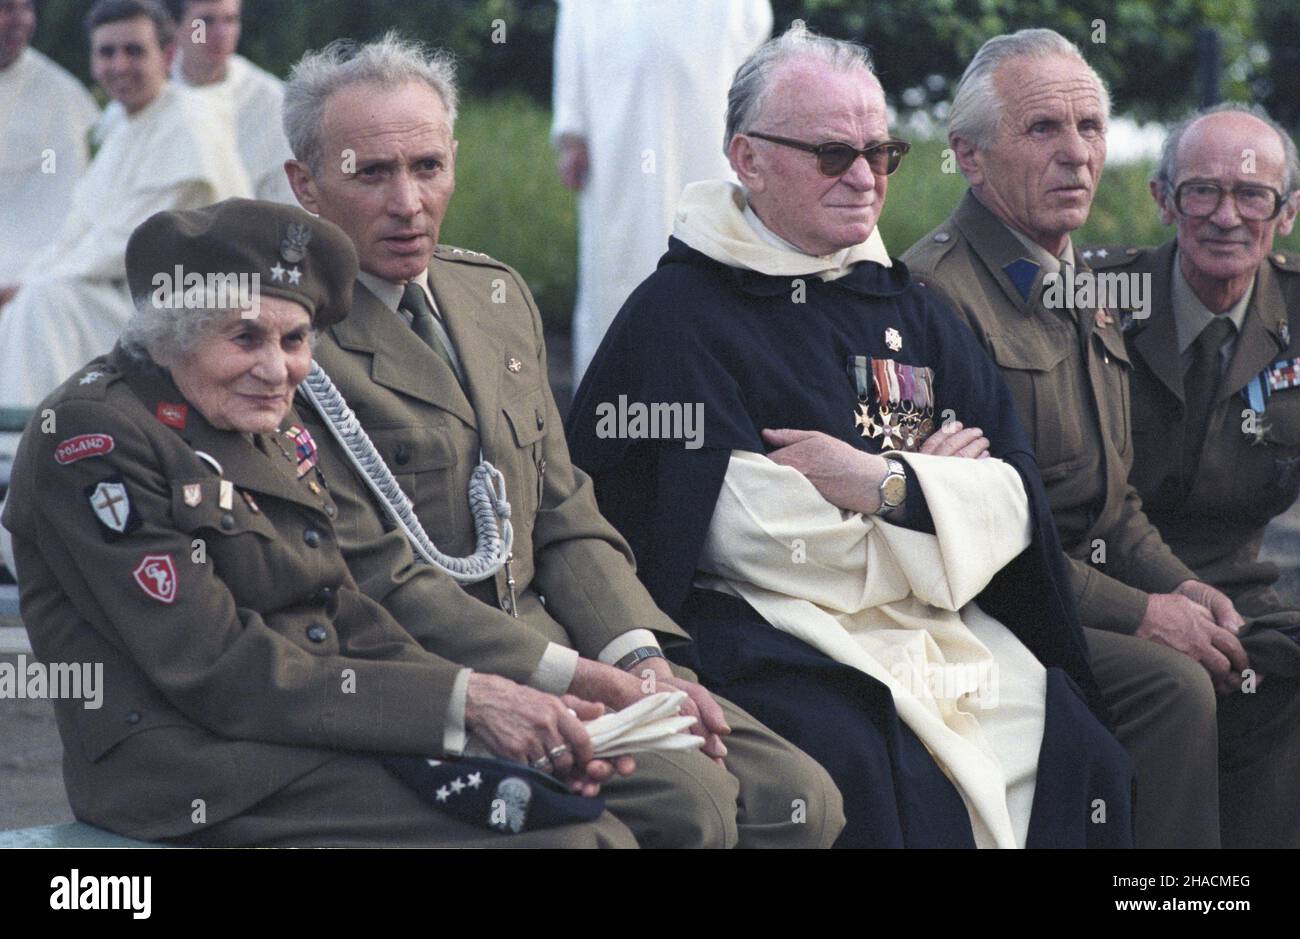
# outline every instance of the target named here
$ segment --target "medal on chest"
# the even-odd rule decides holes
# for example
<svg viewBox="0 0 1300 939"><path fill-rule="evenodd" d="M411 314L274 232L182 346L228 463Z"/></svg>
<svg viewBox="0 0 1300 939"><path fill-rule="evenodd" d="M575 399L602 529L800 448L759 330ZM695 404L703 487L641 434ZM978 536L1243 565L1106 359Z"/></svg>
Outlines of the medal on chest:
<svg viewBox="0 0 1300 939"><path fill-rule="evenodd" d="M933 371L928 367L903 364L891 359L873 359L867 356L849 356L847 369L856 389L858 400L854 415L854 423L863 437L879 440L882 450L915 451L934 430Z"/></svg>

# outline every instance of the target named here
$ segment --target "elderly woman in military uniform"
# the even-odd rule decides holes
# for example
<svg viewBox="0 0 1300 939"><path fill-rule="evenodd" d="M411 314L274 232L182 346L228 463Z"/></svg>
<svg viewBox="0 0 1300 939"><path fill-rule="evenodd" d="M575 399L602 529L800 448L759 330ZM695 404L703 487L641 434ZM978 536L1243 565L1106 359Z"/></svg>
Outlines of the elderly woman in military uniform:
<svg viewBox="0 0 1300 939"><path fill-rule="evenodd" d="M46 662L103 662L103 707L56 701L69 802L79 819L134 838L193 845L393 845L636 846L630 834L595 798L601 782L633 768L628 757L596 761L584 720L598 718L602 706L547 694L459 666L423 650L383 608L360 593L337 545L329 483L317 469L315 444L292 410L295 389L309 372L314 330L344 317L358 264L343 231L296 208L231 199L201 210L159 213L135 231L127 249L127 269L137 311L114 349L71 377L39 406L18 453L3 521L13 534L23 617L36 653ZM460 758L469 739L510 760ZM542 765L555 776L531 772L524 762Z"/></svg>

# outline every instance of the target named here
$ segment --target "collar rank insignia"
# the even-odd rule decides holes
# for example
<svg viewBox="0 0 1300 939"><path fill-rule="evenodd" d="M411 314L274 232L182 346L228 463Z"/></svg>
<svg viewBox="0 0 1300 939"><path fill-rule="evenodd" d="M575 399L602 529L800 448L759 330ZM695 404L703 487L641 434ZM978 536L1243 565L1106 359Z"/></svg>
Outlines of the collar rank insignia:
<svg viewBox="0 0 1300 939"><path fill-rule="evenodd" d="M155 412L156 417L161 423L178 430L184 430L187 424L188 406L182 403L164 402L158 402Z"/></svg>
<svg viewBox="0 0 1300 939"><path fill-rule="evenodd" d="M192 508L198 507L202 501L202 486L198 483L186 484L183 487L183 501L186 506Z"/></svg>
<svg viewBox="0 0 1300 939"><path fill-rule="evenodd" d="M1271 393L1300 386L1300 357L1292 359L1284 359L1276 362L1264 373Z"/></svg>
<svg viewBox="0 0 1300 939"><path fill-rule="evenodd" d="M317 463L317 448L312 437L307 429L294 424L283 432L294 442L297 461L297 478L302 479Z"/></svg>

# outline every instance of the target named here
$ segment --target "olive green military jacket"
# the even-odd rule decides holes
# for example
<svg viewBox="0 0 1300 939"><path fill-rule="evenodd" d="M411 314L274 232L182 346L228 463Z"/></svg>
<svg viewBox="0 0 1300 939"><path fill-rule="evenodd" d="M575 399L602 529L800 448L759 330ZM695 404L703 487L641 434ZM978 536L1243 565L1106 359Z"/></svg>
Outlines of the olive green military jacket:
<svg viewBox="0 0 1300 939"><path fill-rule="evenodd" d="M522 279L511 267L475 252L439 245L429 269L429 284L467 380L465 390L445 362L418 339L407 324L358 282L350 315L321 334L316 359L336 384L412 502L425 531L444 554L461 557L474 552L475 539L467 496L469 478L482 455L504 474L514 534L511 569L519 618L509 617L511 589L504 569L491 579L465 588L455 618L430 625L419 590L389 591L394 577L343 546L362 588L379 599L430 650L467 666L547 687L535 673L549 642L595 659L608 643L632 629L649 629L666 641L685 641L687 635L659 610L636 576L630 548L596 506L589 477L571 464L560 418L549 387L541 317ZM376 520L369 493L354 472L337 467L330 479L341 508L341 530L369 539ZM494 641L490 658L480 644L484 635L518 639L513 656ZM315 415L306 415L316 435L325 433Z"/></svg>
<svg viewBox="0 0 1300 939"><path fill-rule="evenodd" d="M1157 248L1107 248L1086 252L1096 269L1151 275L1150 317L1128 319L1125 335L1133 367L1131 388L1135 453L1130 479L1140 494L1148 516L1177 555L1203 579L1228 593L1244 616L1259 616L1277 610L1279 602L1271 587L1280 573L1275 565L1258 557L1267 522L1289 509L1300 493L1300 256L1277 252L1260 266L1243 325L1214 404L1195 478L1183 480L1182 453L1186 428L1182 362L1171 298L1176 243L1171 241Z"/></svg>
<svg viewBox="0 0 1300 939"><path fill-rule="evenodd" d="M1132 633L1141 624L1150 592L1167 592L1195 574L1174 556L1144 513L1139 495L1127 479L1133 458L1128 394L1130 366L1117 318L1091 309L1048 309L1044 304L1044 272L1027 258L1025 248L1012 232L969 191L950 218L911 247L902 257L918 282L938 292L962 316L1003 372L1033 444L1070 568L1083 626ZM1088 270L1079 257L1078 273Z"/></svg>
<svg viewBox="0 0 1300 939"><path fill-rule="evenodd" d="M440 754L460 667L426 652L377 604L360 593L338 549L331 495L308 473L299 480L294 442L279 435L248 436L215 429L182 398L167 373L114 351L71 378L39 407L18 451L3 519L13 536L22 615L36 653L46 663L103 663L103 706L88 710L80 700L56 700L68 798L77 818L143 840L177 836L236 815L335 756L338 751Z"/></svg>

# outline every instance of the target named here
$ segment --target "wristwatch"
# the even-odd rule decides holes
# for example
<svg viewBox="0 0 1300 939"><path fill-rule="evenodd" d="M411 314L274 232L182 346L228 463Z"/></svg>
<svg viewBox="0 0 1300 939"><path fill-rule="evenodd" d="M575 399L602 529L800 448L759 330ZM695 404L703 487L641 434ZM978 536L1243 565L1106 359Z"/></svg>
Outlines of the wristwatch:
<svg viewBox="0 0 1300 939"><path fill-rule="evenodd" d="M647 659L658 657L663 658L662 649L655 647L639 647L626 654L615 663L615 667L625 671L629 670L639 663Z"/></svg>
<svg viewBox="0 0 1300 939"><path fill-rule="evenodd" d="M875 514L884 515L899 507L905 501L907 490L905 468L901 461L886 457L888 471L879 486L881 505Z"/></svg>

